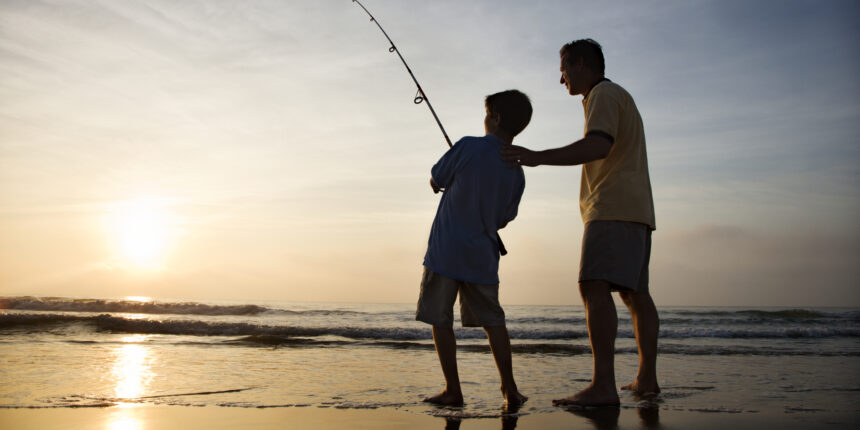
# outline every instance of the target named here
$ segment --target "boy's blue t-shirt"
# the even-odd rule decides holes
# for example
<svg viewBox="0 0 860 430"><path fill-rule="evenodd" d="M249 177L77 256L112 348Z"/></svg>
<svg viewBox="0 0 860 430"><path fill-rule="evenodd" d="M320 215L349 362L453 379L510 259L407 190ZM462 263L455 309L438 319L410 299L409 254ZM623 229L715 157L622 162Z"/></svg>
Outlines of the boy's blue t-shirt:
<svg viewBox="0 0 860 430"><path fill-rule="evenodd" d="M463 137L431 168L432 178L438 187L445 188L431 230L423 265L433 271L453 279L485 285L498 284L499 245L497 241L497 231L515 218L525 185L524 175L521 167L510 168L502 161L499 152L506 143L492 134L481 137Z"/></svg>

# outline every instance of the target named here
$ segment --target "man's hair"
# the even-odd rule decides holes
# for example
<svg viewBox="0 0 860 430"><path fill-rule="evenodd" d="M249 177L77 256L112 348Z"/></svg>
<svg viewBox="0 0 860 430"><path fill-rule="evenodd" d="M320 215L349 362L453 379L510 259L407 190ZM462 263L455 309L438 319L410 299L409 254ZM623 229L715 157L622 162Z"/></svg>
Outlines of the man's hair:
<svg viewBox="0 0 860 430"><path fill-rule="evenodd" d="M485 99L485 105L489 112L500 116L500 128L514 136L518 135L529 123L532 115L532 106L527 95L517 90L509 90L489 95Z"/></svg>
<svg viewBox="0 0 860 430"><path fill-rule="evenodd" d="M573 65L577 63L582 59L584 65L597 74L604 74L605 67L604 58L600 44L589 38L572 41L564 45L560 51L560 56L564 59L566 55L566 63Z"/></svg>

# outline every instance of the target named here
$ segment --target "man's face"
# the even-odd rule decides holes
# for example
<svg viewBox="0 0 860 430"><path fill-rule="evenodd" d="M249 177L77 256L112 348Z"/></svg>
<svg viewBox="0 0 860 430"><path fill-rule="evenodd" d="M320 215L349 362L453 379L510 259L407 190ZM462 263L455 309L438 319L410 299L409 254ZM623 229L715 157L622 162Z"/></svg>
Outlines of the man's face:
<svg viewBox="0 0 860 430"><path fill-rule="evenodd" d="M561 58L560 70L561 74L560 83L564 85L567 89L569 94L573 95L581 93L576 87L577 82L576 76L581 69L582 65L580 64L576 65L572 65L567 62L567 54Z"/></svg>

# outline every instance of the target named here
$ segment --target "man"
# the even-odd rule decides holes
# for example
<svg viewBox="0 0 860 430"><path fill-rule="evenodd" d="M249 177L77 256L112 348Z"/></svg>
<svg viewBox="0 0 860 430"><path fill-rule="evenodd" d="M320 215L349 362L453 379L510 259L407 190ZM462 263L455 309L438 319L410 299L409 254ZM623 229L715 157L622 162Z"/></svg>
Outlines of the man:
<svg viewBox="0 0 860 430"><path fill-rule="evenodd" d="M522 168L509 169L498 157L499 150L511 144L513 140L529 123L533 111L528 96L516 90L509 90L487 96L485 100L486 115L484 121L486 135L482 137L463 137L432 167L430 184L434 192L445 190L431 228L416 314L416 320L431 324L434 342L447 385L441 393L425 398L426 402L444 405L461 405L463 400L456 360L456 342L453 327L453 306L459 292L462 325L468 327L484 327L500 374L502 395L509 406L521 404L528 399L518 391L513 375L510 340L505 323L505 316L498 299L499 284L498 269L501 244L497 232L515 218L525 185Z"/></svg>
<svg viewBox="0 0 860 430"><path fill-rule="evenodd" d="M623 88L604 77L604 59L600 45L590 38L567 43L561 50L561 81L570 95L582 95L585 115L585 137L567 146L543 151L533 151L517 146L504 147L501 152L503 161L522 166L555 165L583 165L580 198L581 215L585 224L579 280L579 288L586 312L587 324L594 362L594 371L591 385L568 397L553 401L556 405L611 406L620 404L614 376L614 344L617 331L617 316L611 292L617 291L631 314L639 355L639 369L634 381L622 388L644 396L659 393L656 372L656 361L659 318L648 289L648 268L651 244L651 231L656 228L642 121L633 99Z"/></svg>

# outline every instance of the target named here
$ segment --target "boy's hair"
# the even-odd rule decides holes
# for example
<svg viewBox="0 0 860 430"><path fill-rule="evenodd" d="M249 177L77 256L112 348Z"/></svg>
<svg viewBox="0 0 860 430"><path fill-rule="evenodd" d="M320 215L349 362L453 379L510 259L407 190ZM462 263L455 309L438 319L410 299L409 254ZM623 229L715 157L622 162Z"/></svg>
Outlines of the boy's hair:
<svg viewBox="0 0 860 430"><path fill-rule="evenodd" d="M529 99L527 95L517 90L509 90L485 96L485 105L489 112L500 116L500 128L514 136L518 135L529 123L532 115L532 107Z"/></svg>
<svg viewBox="0 0 860 430"><path fill-rule="evenodd" d="M605 67L604 58L600 44L589 38L573 41L564 45L560 51L560 55L563 59L566 55L566 63L571 65L575 64L582 58L583 64L595 73L604 74Z"/></svg>

